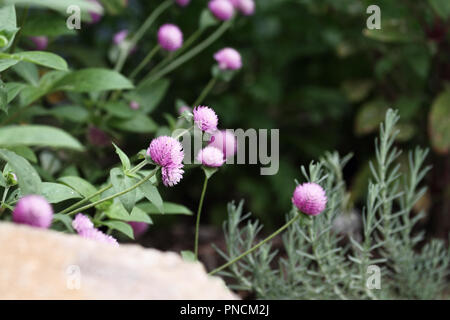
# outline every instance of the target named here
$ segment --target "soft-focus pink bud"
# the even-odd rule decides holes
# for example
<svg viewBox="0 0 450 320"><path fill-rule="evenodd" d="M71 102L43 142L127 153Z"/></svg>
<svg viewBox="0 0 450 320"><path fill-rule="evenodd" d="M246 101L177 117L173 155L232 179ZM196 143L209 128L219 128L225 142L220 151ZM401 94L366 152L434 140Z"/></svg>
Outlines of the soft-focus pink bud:
<svg viewBox="0 0 450 320"><path fill-rule="evenodd" d="M216 148L211 146L208 146L203 149L199 151L197 158L198 161L201 162L204 166L213 167L219 167L223 165L225 161L224 159L224 155L222 151Z"/></svg>
<svg viewBox="0 0 450 320"><path fill-rule="evenodd" d="M128 30L124 29L116 33L113 37L113 41L115 45L119 45L127 38L128 34Z"/></svg>
<svg viewBox="0 0 450 320"><path fill-rule="evenodd" d="M138 110L140 108L140 104L136 101L131 101L129 105L130 108L134 110Z"/></svg>
<svg viewBox="0 0 450 320"><path fill-rule="evenodd" d="M234 9L233 6L229 0L211 0L208 5L209 8L212 14L218 19L224 21L228 20L232 17L234 13Z"/></svg>
<svg viewBox="0 0 450 320"><path fill-rule="evenodd" d="M158 42L160 46L164 49L168 51L175 51L181 47L183 43L183 35L181 31L178 26L171 24L165 24L161 26L158 32Z"/></svg>
<svg viewBox="0 0 450 320"><path fill-rule="evenodd" d="M144 233L148 230L149 226L147 223L143 222L129 222L130 225L133 229L134 237L137 238L144 234Z"/></svg>
<svg viewBox="0 0 450 320"><path fill-rule="evenodd" d="M91 22L89 23L93 24L97 23L102 19L102 15L95 12L89 12L89 13L91 17ZM97 0L87 0L89 1L97 4L102 7L101 3Z"/></svg>
<svg viewBox="0 0 450 320"><path fill-rule="evenodd" d="M91 126L88 130L88 138L89 142L93 145L102 147L110 145L111 141L110 137L103 131L97 127Z"/></svg>
<svg viewBox="0 0 450 320"><path fill-rule="evenodd" d="M236 8L244 15L249 16L254 14L255 8L255 4L254 0L238 0Z"/></svg>
<svg viewBox="0 0 450 320"><path fill-rule="evenodd" d="M17 204L12 213L13 221L17 223L25 224L41 228L49 228L52 222L53 216L53 210L51 206L44 197L37 195L27 195L20 199Z"/></svg>
<svg viewBox="0 0 450 320"><path fill-rule="evenodd" d="M175 1L179 6L184 7L188 5L189 4L191 0L175 0Z"/></svg>
<svg viewBox="0 0 450 320"><path fill-rule="evenodd" d="M207 145L215 147L223 152L225 159L234 156L237 150L237 141L236 137L231 131L227 130L222 130L220 131L216 131L211 137L210 143Z"/></svg>
<svg viewBox="0 0 450 320"><path fill-rule="evenodd" d="M34 37L30 37L30 40L34 43L36 51L37 50L42 51L46 49L48 45L48 38L45 36L36 36Z"/></svg>
<svg viewBox="0 0 450 320"><path fill-rule="evenodd" d="M236 70L241 68L242 66L242 61L240 53L236 50L232 48L225 48L220 50L214 54L214 59L218 62L219 66L220 69L225 70Z"/></svg>
<svg viewBox="0 0 450 320"><path fill-rule="evenodd" d="M308 215L314 216L319 214L326 208L327 198L324 189L319 185L315 183L305 183L297 186L294 192L292 200L293 204L302 212Z"/></svg>

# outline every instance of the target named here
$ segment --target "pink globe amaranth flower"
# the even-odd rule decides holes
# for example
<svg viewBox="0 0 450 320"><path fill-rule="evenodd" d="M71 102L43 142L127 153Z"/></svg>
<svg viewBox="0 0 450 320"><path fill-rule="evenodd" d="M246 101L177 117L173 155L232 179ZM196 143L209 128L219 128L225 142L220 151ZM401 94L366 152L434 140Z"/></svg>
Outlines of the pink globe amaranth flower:
<svg viewBox="0 0 450 320"><path fill-rule="evenodd" d="M51 206L44 197L37 195L27 195L20 199L17 204L12 213L13 221L17 223L25 224L41 228L49 228L52 222L53 216L53 210Z"/></svg>
<svg viewBox="0 0 450 320"><path fill-rule="evenodd" d="M249 16L253 14L255 10L255 4L254 0L229 0L233 5L235 9L239 10L243 15Z"/></svg>
<svg viewBox="0 0 450 320"><path fill-rule="evenodd" d="M208 5L208 7L213 15L218 19L224 21L228 20L233 16L234 12L234 8L232 4L229 0L211 0Z"/></svg>
<svg viewBox="0 0 450 320"><path fill-rule="evenodd" d="M86 239L92 240L100 242L107 243L118 246L119 245L117 241L114 237L110 236L95 228L90 228L92 229L84 229L78 232L78 234L82 237Z"/></svg>
<svg viewBox="0 0 450 320"><path fill-rule="evenodd" d="M221 167L224 163L225 161L223 152L215 147L209 146L208 146L198 152L197 160L203 164L204 166L213 167Z"/></svg>
<svg viewBox="0 0 450 320"><path fill-rule="evenodd" d="M129 105L130 108L134 110L138 110L140 108L140 104L136 101L131 101Z"/></svg>
<svg viewBox="0 0 450 320"><path fill-rule="evenodd" d="M180 142L174 138L167 136L161 136L152 140L148 149L147 148L147 153L155 163L164 168L164 167L168 168L179 167L182 163L184 156L183 148Z"/></svg>
<svg viewBox="0 0 450 320"><path fill-rule="evenodd" d="M182 164L178 165L175 165L163 167L161 173L163 184L167 187L172 187L178 184L181 180L183 176L184 170L182 170L183 166Z"/></svg>
<svg viewBox="0 0 450 320"><path fill-rule="evenodd" d="M237 70L241 68L242 66L242 61L240 53L236 50L232 48L225 48L220 50L214 54L214 59L218 62L220 70Z"/></svg>
<svg viewBox="0 0 450 320"><path fill-rule="evenodd" d="M316 216L322 212L326 208L327 198L324 189L319 185L315 183L305 183L297 186L293 194L292 202L300 211L308 215Z"/></svg>
<svg viewBox="0 0 450 320"><path fill-rule="evenodd" d="M98 13L94 12L89 12L90 17L91 15L91 19L90 23L92 24L95 24L99 22L102 18L102 15ZM97 4L101 7L103 7L99 1L97 0L87 0L89 1Z"/></svg>
<svg viewBox="0 0 450 320"><path fill-rule="evenodd" d="M183 35L181 31L178 26L171 24L165 24L161 26L158 32L158 42L160 46L164 49L168 51L175 51L181 47L183 43Z"/></svg>
<svg viewBox="0 0 450 320"><path fill-rule="evenodd" d="M72 227L79 233L83 231L83 230L92 229L94 228L94 226L90 219L86 216L80 213L78 214L77 214L75 218L72 222Z"/></svg>
<svg viewBox="0 0 450 320"><path fill-rule="evenodd" d="M197 107L193 109L194 121L198 128L209 133L212 133L217 130L218 120L218 118L215 112L210 108L206 106L197 106Z"/></svg>
<svg viewBox="0 0 450 320"><path fill-rule="evenodd" d="M147 223L143 222L136 222L132 221L134 222L128 222L129 224L133 229L134 237L137 238L142 235L148 230L149 226Z"/></svg>
<svg viewBox="0 0 450 320"><path fill-rule="evenodd" d="M225 159L230 158L228 157L234 156L237 150L237 139L235 135L231 131L227 130L223 130L219 131L216 131L211 137L210 141L208 145L216 148L222 151Z"/></svg>
<svg viewBox="0 0 450 320"><path fill-rule="evenodd" d="M45 36L36 36L34 37L30 37L30 40L34 43L35 47L35 49L41 51L46 49L48 45L48 38Z"/></svg>
<svg viewBox="0 0 450 320"><path fill-rule="evenodd" d="M184 7L188 5L189 4L191 0L175 0L175 1L179 6Z"/></svg>
<svg viewBox="0 0 450 320"><path fill-rule="evenodd" d="M128 35L128 30L124 29L114 34L113 39L114 44L116 45L120 45L126 39Z"/></svg>
<svg viewBox="0 0 450 320"><path fill-rule="evenodd" d="M102 147L109 146L111 142L110 138L105 132L98 128L93 126L90 126L88 130L88 139L91 144L97 146Z"/></svg>

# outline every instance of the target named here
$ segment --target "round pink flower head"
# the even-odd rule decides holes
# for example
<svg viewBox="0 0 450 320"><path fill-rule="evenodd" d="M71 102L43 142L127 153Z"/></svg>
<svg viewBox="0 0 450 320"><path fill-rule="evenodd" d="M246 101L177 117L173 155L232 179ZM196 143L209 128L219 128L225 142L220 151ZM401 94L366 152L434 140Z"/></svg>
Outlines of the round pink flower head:
<svg viewBox="0 0 450 320"><path fill-rule="evenodd" d="M97 23L101 20L102 16L101 14L94 12L89 12L89 13L91 17L91 22L89 23L93 24ZM94 3L95 3L101 7L102 7L101 3L97 0L87 0Z"/></svg>
<svg viewBox="0 0 450 320"><path fill-rule="evenodd" d="M35 47L35 49L41 51L46 49L48 45L48 38L45 36L36 36L34 37L30 37L30 40L34 43Z"/></svg>
<svg viewBox="0 0 450 320"><path fill-rule="evenodd" d="M119 45L124 41L125 41L128 35L128 30L124 29L114 34L113 39L113 41L115 45Z"/></svg>
<svg viewBox="0 0 450 320"><path fill-rule="evenodd" d="M218 19L224 21L228 20L233 16L234 12L234 8L230 1L228 0L211 0L208 5L209 8L213 15Z"/></svg>
<svg viewBox="0 0 450 320"><path fill-rule="evenodd" d="M35 227L44 228L49 228L52 222L53 216L53 210L51 206L46 199L41 196L37 195L27 195L20 199L14 209L12 214L14 222L24 224L30 225Z"/></svg>
<svg viewBox="0 0 450 320"><path fill-rule="evenodd" d="M324 189L319 185L315 183L305 183L297 186L294 192L292 200L293 204L302 212L308 215L316 216L321 213L326 207L327 199Z"/></svg>
<svg viewBox="0 0 450 320"><path fill-rule="evenodd" d="M178 26L171 24L165 24L161 26L158 32L158 42L160 46L164 49L168 51L175 51L181 47L183 43L183 35L181 31Z"/></svg>
<svg viewBox="0 0 450 320"><path fill-rule="evenodd" d="M147 151L147 155L151 157L154 162L162 167L175 167L181 165L184 157L183 147L179 141L171 137L167 136L161 136L152 140L149 147Z"/></svg>
<svg viewBox="0 0 450 320"><path fill-rule="evenodd" d="M224 163L225 161L223 152L215 147L209 146L208 146L198 152L197 160L203 164L204 166L211 167L221 167Z"/></svg>
<svg viewBox="0 0 450 320"><path fill-rule="evenodd" d="M215 147L223 152L225 159L235 155L235 154L237 150L237 141L236 137L231 131L227 130L223 130L219 131L216 131L211 137L210 143L207 145L214 147Z"/></svg>
<svg viewBox="0 0 450 320"><path fill-rule="evenodd" d="M241 68L242 66L242 61L240 53L236 50L232 48L224 48L214 54L214 59L218 62L220 70L236 70Z"/></svg>
<svg viewBox="0 0 450 320"><path fill-rule="evenodd" d="M255 10L255 4L254 0L230 0L233 4L236 9L240 11L243 15L249 16L253 14Z"/></svg>
<svg viewBox="0 0 450 320"><path fill-rule="evenodd" d="M72 222L72 227L79 233L83 231L84 230L92 229L95 227L94 226L90 219L86 216L80 213L78 214L77 214L75 218Z"/></svg>
<svg viewBox="0 0 450 320"><path fill-rule="evenodd" d="M134 110L138 110L140 108L140 104L136 101L131 101L129 105L130 108Z"/></svg>
<svg viewBox="0 0 450 320"><path fill-rule="evenodd" d="M183 166L182 164L178 165L174 165L165 167L163 167L161 173L163 184L167 187L172 187L178 184L181 180L183 176L184 170L182 170Z"/></svg>
<svg viewBox="0 0 450 320"><path fill-rule="evenodd" d="M110 244L118 246L119 245L117 241L114 237L110 236L95 228L90 228L92 229L84 229L78 232L79 235L84 238L87 239L96 241Z"/></svg>
<svg viewBox="0 0 450 320"><path fill-rule="evenodd" d="M175 1L179 6L184 7L188 5L189 4L191 0L175 0Z"/></svg>
<svg viewBox="0 0 450 320"><path fill-rule="evenodd" d="M147 223L143 222L136 222L132 221L134 222L128 222L129 224L133 229L134 237L137 238L142 235L148 230L149 226Z"/></svg>
<svg viewBox="0 0 450 320"><path fill-rule="evenodd" d="M215 112L210 108L206 106L199 106L193 109L194 121L198 128L209 133L212 133L217 130L218 120L218 118Z"/></svg>

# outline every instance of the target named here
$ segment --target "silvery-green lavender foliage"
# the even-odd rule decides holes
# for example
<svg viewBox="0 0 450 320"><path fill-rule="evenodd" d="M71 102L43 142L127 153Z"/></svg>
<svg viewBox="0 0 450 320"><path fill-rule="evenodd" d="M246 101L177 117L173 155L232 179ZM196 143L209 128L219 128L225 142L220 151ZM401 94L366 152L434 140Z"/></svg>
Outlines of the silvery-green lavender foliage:
<svg viewBox="0 0 450 320"><path fill-rule="evenodd" d="M430 167L422 167L428 151L418 148L409 153L409 169L404 172L396 161L401 152L393 144L399 131L394 128L399 118L396 111L388 110L384 123L380 127L380 137L376 141L376 162L370 165L373 178L369 183L367 193L367 202L362 211L362 226L358 227L358 215L348 212L348 198L342 172L351 155L342 158L336 153L327 153L319 162L310 164L308 169L301 167L302 172L307 181L319 183L327 191L328 203L326 210L317 217L302 217L301 222L290 226L283 236L285 254L275 262L278 252L267 243L231 266L221 275L233 278L231 287L252 292L260 299L425 299L442 298L448 282L450 254L443 241L433 239L419 250L416 245L424 239L423 232L413 232L414 227L424 213L413 215L412 209L427 189L419 186ZM245 226L240 225L250 216L242 214L243 206L242 202L237 206L233 203L228 205L229 219L224 226L227 248L226 252L219 251L224 258L229 261L238 256L257 242L257 236L263 227L257 222L247 222ZM290 219L297 213L294 207L285 219ZM379 270L380 277L379 290L374 277ZM336 232L343 223L348 222L344 232Z"/></svg>

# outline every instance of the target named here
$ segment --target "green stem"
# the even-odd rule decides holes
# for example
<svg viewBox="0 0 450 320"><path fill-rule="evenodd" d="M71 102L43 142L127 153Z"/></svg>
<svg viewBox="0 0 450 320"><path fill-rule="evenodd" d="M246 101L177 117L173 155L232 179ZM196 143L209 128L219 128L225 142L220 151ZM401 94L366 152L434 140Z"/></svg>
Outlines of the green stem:
<svg viewBox="0 0 450 320"><path fill-rule="evenodd" d="M71 212L71 211L99 195L113 187L111 183L96 192L88 197L85 198L72 205L60 212L58 213L61 214L66 214L67 212ZM130 173L134 173L138 171L144 167L147 163L147 162L148 161L144 160L143 161L130 170Z"/></svg>
<svg viewBox="0 0 450 320"><path fill-rule="evenodd" d="M175 2L172 0L167 0L162 3L154 10L152 12L145 21L135 34L130 41L130 46L125 50L121 50L118 60L114 69L119 72L121 71L125 63L131 48L132 48L137 44L154 22L165 10L171 6Z"/></svg>
<svg viewBox="0 0 450 320"><path fill-rule="evenodd" d="M230 261L219 267L208 273L209 275L213 275L222 270L228 267L254 251L264 244L266 243L282 232L302 216L302 215L303 214L299 213L284 225L265 239L256 245Z"/></svg>
<svg viewBox="0 0 450 320"><path fill-rule="evenodd" d="M222 36L225 32L232 24L233 19L229 19L231 20L226 21L212 34L206 39L195 47L178 58L158 72L154 75L150 75L146 77L143 81L150 79L150 82L154 82L188 61L197 55L213 43Z"/></svg>
<svg viewBox="0 0 450 320"><path fill-rule="evenodd" d="M130 76L131 79L134 79L139 73L151 60L157 53L161 47L158 45L153 48L141 62L131 73Z"/></svg>
<svg viewBox="0 0 450 320"><path fill-rule="evenodd" d="M5 188L3 194L1 203L0 207L3 207L5 203L8 192L10 187L8 186L6 187Z"/></svg>
<svg viewBox="0 0 450 320"><path fill-rule="evenodd" d="M197 215L196 223L195 238L195 242L194 251L195 257L198 261L198 245L199 235L200 219L203 203L207 187L208 179L206 175L205 176L205 177L202 191L198 208Z"/></svg>
<svg viewBox="0 0 450 320"><path fill-rule="evenodd" d="M110 196L92 203L67 213L67 215L71 215L81 211L84 211L88 209L96 206L102 203L113 199L117 197L119 197L137 188L154 176L159 169L159 167L155 169L152 172L134 185L120 192L114 194Z"/></svg>
<svg viewBox="0 0 450 320"><path fill-rule="evenodd" d="M217 79L216 77L212 77L206 86L203 90L200 95L195 101L193 105L193 107L197 106L201 103L202 103L209 93L213 88L217 81Z"/></svg>

